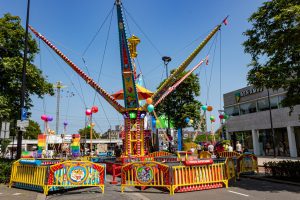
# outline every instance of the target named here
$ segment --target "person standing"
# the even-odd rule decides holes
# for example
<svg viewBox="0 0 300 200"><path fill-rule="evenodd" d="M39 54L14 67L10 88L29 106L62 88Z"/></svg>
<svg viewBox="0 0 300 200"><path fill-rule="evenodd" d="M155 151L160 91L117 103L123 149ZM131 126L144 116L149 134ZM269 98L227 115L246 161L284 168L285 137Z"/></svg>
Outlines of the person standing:
<svg viewBox="0 0 300 200"><path fill-rule="evenodd" d="M239 141L237 141L236 146L236 151L241 154L242 152L242 146Z"/></svg>
<svg viewBox="0 0 300 200"><path fill-rule="evenodd" d="M208 151L212 154L214 153L214 146L211 142L208 147Z"/></svg>

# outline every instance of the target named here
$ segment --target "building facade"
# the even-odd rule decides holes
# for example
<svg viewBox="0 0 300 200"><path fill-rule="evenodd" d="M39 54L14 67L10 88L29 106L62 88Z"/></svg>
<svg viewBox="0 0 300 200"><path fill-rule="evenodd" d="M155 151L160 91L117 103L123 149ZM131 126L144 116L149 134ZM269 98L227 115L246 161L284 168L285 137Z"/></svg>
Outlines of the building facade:
<svg viewBox="0 0 300 200"><path fill-rule="evenodd" d="M293 112L290 112L290 108L286 107L283 107L281 103L287 93L282 88L276 91L264 89L258 89L252 86L249 86L244 88L224 94L224 112L230 116L226 123L226 133L227 137L234 141L240 141L245 148L253 151L256 155L269 156L274 156L274 152L278 156L285 156L296 157L300 155L300 105L295 106ZM271 128L271 123L273 126L273 132ZM270 113L269 104L270 103L271 111Z"/></svg>

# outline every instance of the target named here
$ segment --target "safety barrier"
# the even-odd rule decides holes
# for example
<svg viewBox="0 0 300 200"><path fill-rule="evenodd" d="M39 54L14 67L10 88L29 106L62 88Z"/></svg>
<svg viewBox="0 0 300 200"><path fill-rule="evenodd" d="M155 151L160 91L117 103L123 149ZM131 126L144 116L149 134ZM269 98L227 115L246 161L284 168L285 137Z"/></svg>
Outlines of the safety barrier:
<svg viewBox="0 0 300 200"><path fill-rule="evenodd" d="M154 152L147 154L151 157L157 157L166 156L173 155L173 154L168 152L162 151L157 151L159 152Z"/></svg>
<svg viewBox="0 0 300 200"><path fill-rule="evenodd" d="M228 185L228 179L226 178L225 163L219 163L217 164L206 165L194 166L173 166L172 169L173 180L172 189L172 195L176 192L174 191L183 192L197 190L209 189L222 187L224 183L227 189Z"/></svg>
<svg viewBox="0 0 300 200"><path fill-rule="evenodd" d="M236 158L240 156L241 156L241 154L237 152L233 152L223 151L225 152L220 152L218 153L219 157L223 157L228 158L236 157Z"/></svg>
<svg viewBox="0 0 300 200"><path fill-rule="evenodd" d="M211 158L212 156L212 154L210 152L206 151L201 151L198 156L200 156L198 157L202 159L203 158Z"/></svg>
<svg viewBox="0 0 300 200"><path fill-rule="evenodd" d="M122 167L121 176L121 191L123 192L125 187L133 186L136 187L162 187L166 188L170 191L170 195L172 195L176 192L184 192L188 191L209 189L223 187L224 184L227 189L229 180L235 177L235 171L233 159L229 158L225 162L221 163L213 164L203 164L206 163L202 161L203 165L179 166L170 166L164 165L160 163L152 161L148 162L143 162L131 163L126 165Z"/></svg>
<svg viewBox="0 0 300 200"><path fill-rule="evenodd" d="M155 187L162 187L167 188L170 192L171 195L171 183L170 170L169 166L156 162L152 161L149 162L141 162L131 163L126 165L122 167L121 182L121 191L124 192L125 187L133 186L148 187L146 186Z"/></svg>
<svg viewBox="0 0 300 200"><path fill-rule="evenodd" d="M87 161L68 161L62 162L52 165L42 165L42 160L25 159L21 159L13 163L12 168L11 177L9 185L10 187L13 186L20 187L26 189L30 189L34 190L43 191L45 195L48 195L48 192L60 189L75 187L97 186L97 187L101 188L103 194L104 192L105 169L104 165L94 163Z"/></svg>
<svg viewBox="0 0 300 200"><path fill-rule="evenodd" d="M238 179L240 175L242 173L252 173L254 172L259 173L258 168L258 164L257 157L253 154L244 154L240 156L237 161L237 175Z"/></svg>
<svg viewBox="0 0 300 200"><path fill-rule="evenodd" d="M35 164L29 165L21 164L19 159L18 161L14 162L12 166L11 176L9 186L11 189L11 186L15 183L24 188L33 189L31 190L45 191L45 187L46 179L48 171L48 167L46 166L39 166L33 165ZM27 159L30 161L35 161L32 159Z"/></svg>

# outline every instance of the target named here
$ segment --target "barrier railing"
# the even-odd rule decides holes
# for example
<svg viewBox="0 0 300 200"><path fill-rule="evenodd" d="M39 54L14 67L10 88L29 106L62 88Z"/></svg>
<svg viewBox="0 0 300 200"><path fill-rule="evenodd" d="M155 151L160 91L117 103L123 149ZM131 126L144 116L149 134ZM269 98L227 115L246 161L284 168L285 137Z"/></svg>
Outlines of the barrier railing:
<svg viewBox="0 0 300 200"><path fill-rule="evenodd" d="M141 186L141 187L145 186L156 187L162 187L167 188L170 192L170 194L172 194L171 189L171 182L170 171L169 166L156 162L152 161L148 162L141 162L131 163L126 165L122 167L121 182L121 191L124 192L125 187L134 186Z"/></svg>
<svg viewBox="0 0 300 200"><path fill-rule="evenodd" d="M42 191L47 195L49 191L55 190L63 188L94 186L101 188L103 194L104 192L105 166L87 161L68 161L62 162L52 165L42 165L42 160L26 159L21 159L13 163L12 168L11 177L9 185L10 187L13 186Z"/></svg>
<svg viewBox="0 0 300 200"><path fill-rule="evenodd" d="M155 152L149 153L149 156L153 157L157 157L164 156L172 155L173 154L168 152L162 151L157 151L159 152Z"/></svg>
<svg viewBox="0 0 300 200"><path fill-rule="evenodd" d="M206 165L194 166L173 166L172 169L173 177L172 190L172 194L174 194L176 190L182 192L196 190L208 189L222 187L222 183L224 183L227 189L228 185L228 179L226 178L225 165L224 163L219 163L217 164Z"/></svg>
<svg viewBox="0 0 300 200"><path fill-rule="evenodd" d="M11 176L9 186L10 188L14 183L23 184L25 188L26 186L30 187L35 187L39 190L44 190L45 188L46 176L48 171L48 167L46 166L42 166L26 165L20 164L19 160L15 162L14 162L12 166ZM29 159L32 160L34 159Z"/></svg>
<svg viewBox="0 0 300 200"><path fill-rule="evenodd" d="M242 154L235 152L229 152L225 151L223 152L219 152L218 155L219 153L219 157L223 157L228 158L236 157L236 158L240 156Z"/></svg>
<svg viewBox="0 0 300 200"><path fill-rule="evenodd" d="M251 154L243 154L238 158L237 163L237 175L238 179L240 175L242 173L252 172L256 172L259 173L258 167L258 163L257 158L255 155Z"/></svg>
<svg viewBox="0 0 300 200"><path fill-rule="evenodd" d="M236 169L234 160L231 158L226 158L225 162L226 170L226 179L229 180L233 178L235 178L236 181Z"/></svg>

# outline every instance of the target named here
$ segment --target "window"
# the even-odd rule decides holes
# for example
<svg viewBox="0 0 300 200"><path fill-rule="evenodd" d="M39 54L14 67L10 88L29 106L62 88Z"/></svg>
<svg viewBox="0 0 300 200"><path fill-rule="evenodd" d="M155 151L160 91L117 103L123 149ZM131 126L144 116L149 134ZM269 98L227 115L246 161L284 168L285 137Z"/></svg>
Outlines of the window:
<svg viewBox="0 0 300 200"><path fill-rule="evenodd" d="M238 105L234 106L233 106L225 108L225 113L230 116L235 116L239 115L239 109Z"/></svg>
<svg viewBox="0 0 300 200"><path fill-rule="evenodd" d="M275 96L270 98L271 109L277 109L278 107L278 96Z"/></svg>
<svg viewBox="0 0 300 200"><path fill-rule="evenodd" d="M267 98L263 98L265 99L258 100L258 110L261 111L269 110L268 98L267 100Z"/></svg>
<svg viewBox="0 0 300 200"><path fill-rule="evenodd" d="M282 100L287 96L283 95L279 95L278 98L278 106L279 108L283 108L282 103L281 105Z"/></svg>
<svg viewBox="0 0 300 200"><path fill-rule="evenodd" d="M246 103L240 105L240 110L241 114L244 114L257 112L256 103L256 101L252 102Z"/></svg>
<svg viewBox="0 0 300 200"><path fill-rule="evenodd" d="M261 111L269 110L269 105L268 98L263 98L265 99L258 100L258 110ZM278 96L273 96L275 97L270 97L270 103L271 109L277 109L278 107Z"/></svg>

